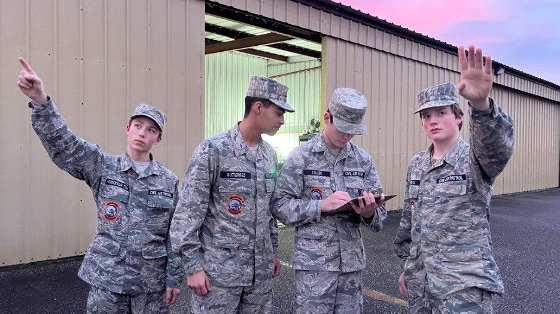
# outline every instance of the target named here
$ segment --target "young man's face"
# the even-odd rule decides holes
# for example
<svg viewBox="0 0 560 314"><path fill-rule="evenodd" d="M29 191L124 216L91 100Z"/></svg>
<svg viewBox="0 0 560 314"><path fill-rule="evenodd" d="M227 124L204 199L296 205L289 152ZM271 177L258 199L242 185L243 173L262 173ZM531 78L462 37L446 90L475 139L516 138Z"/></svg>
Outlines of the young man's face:
<svg viewBox="0 0 560 314"><path fill-rule="evenodd" d="M261 119L262 123L263 133L272 136L276 134L280 128L284 123L284 112L286 111L274 104L272 104L268 107L264 107L261 103L262 109L262 115Z"/></svg>
<svg viewBox="0 0 560 314"><path fill-rule="evenodd" d="M330 122L331 118L330 119L331 114L327 112L324 115L325 126L324 133L325 138L326 136L326 141L329 146L334 146L330 148L335 148L340 149L344 147L347 143L351 141L354 136L353 134L344 133L338 130L333 123Z"/></svg>
<svg viewBox="0 0 560 314"><path fill-rule="evenodd" d="M421 112L422 121L425 132L432 142L438 143L439 142L444 142L456 139L459 134L459 125L462 121L464 117L460 116L456 117L452 110L451 106L444 106L442 107L437 107L426 109Z"/></svg>
<svg viewBox="0 0 560 314"><path fill-rule="evenodd" d="M152 119L143 116L139 116L131 120L130 125L126 126L127 144L130 148L138 153L149 153L153 146L158 144L161 140L159 127L157 125Z"/></svg>

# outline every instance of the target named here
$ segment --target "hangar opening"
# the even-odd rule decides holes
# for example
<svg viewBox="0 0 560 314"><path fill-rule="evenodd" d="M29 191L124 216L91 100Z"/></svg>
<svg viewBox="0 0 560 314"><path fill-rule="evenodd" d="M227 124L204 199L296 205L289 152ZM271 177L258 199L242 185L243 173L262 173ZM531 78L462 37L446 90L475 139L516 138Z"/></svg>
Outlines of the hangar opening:
<svg viewBox="0 0 560 314"><path fill-rule="evenodd" d="M307 134L317 132L321 110L321 35L314 32L285 24L214 3L206 2L205 27L205 127L204 134L206 138L231 128L235 123L243 118L244 110L244 101L249 81L252 76L266 76L274 79L289 87L288 101L294 108L296 113L286 113L284 125L274 137L263 135L264 139L276 149L279 163L286 159L290 151L302 141L308 138Z"/></svg>

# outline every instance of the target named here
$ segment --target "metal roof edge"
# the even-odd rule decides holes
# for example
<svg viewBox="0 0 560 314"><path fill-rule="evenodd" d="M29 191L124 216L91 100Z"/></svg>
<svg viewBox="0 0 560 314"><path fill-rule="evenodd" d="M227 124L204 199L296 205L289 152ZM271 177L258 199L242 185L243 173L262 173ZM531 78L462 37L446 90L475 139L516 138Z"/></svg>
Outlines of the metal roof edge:
<svg viewBox="0 0 560 314"><path fill-rule="evenodd" d="M291 0L338 16L384 31L391 33L403 38L411 40L448 53L456 55L458 47L400 26L353 8L347 5L329 0ZM493 68L498 68L503 67L508 74L514 75L543 85L555 90L560 91L560 85L546 80L506 65L497 61L493 60Z"/></svg>

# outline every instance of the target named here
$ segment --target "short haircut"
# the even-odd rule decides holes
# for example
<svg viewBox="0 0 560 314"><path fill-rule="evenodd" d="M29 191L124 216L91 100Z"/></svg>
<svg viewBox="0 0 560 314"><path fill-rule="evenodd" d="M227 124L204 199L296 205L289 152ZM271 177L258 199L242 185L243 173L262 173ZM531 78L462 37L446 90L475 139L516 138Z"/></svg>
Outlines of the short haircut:
<svg viewBox="0 0 560 314"><path fill-rule="evenodd" d="M453 114L455 115L455 118L458 118L463 116L464 114L461 108L460 108L458 104L454 104L450 106ZM462 121L459 125L459 130L463 129L462 128L463 123ZM420 114L420 118L422 121L423 117L423 111L421 111Z"/></svg>
<svg viewBox="0 0 560 314"><path fill-rule="evenodd" d="M163 132L160 128L158 124L152 119L146 116L134 116L129 119L128 126L130 127L133 120L139 117L145 117L153 121L154 121L155 125L159 132L158 138L162 138Z"/></svg>
<svg viewBox="0 0 560 314"><path fill-rule="evenodd" d="M330 109L327 109L327 113L329 113L330 121L331 125L333 122L333 116L331 112L330 113Z"/></svg>
<svg viewBox="0 0 560 314"><path fill-rule="evenodd" d="M245 109L244 118L247 118L249 115L252 107L255 102L260 101L263 105L266 108L270 107L273 103L269 100L264 98L260 98L256 97L246 96L245 99Z"/></svg>

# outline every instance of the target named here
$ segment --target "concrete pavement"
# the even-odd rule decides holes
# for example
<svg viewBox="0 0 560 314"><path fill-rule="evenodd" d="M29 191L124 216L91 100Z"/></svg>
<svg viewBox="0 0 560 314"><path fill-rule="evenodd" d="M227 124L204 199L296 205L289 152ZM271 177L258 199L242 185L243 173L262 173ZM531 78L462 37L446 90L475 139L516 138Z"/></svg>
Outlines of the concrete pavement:
<svg viewBox="0 0 560 314"><path fill-rule="evenodd" d="M495 299L494 312L498 314L523 313L547 314L560 312L559 286L560 266L558 259L560 244L557 240L560 233L560 189L551 189L544 191L494 197L491 204L491 226L495 256L499 266L505 283L506 295ZM85 304L89 287L76 276L81 259L75 258L56 262L14 267L0 268L0 313L85 313ZM400 270L392 246L392 241L398 227L399 213L390 213L381 232L375 234L364 229L362 233L367 253L368 261L364 276L364 313L406 313L405 302L399 294L396 282ZM292 297L293 271L290 267L293 244L293 228L286 228L281 231L280 240L280 257L284 264L282 274L275 280L274 293L275 299L274 304L277 313L288 313ZM176 305L172 307L172 313L188 313L189 293L187 288L183 286L183 293Z"/></svg>

